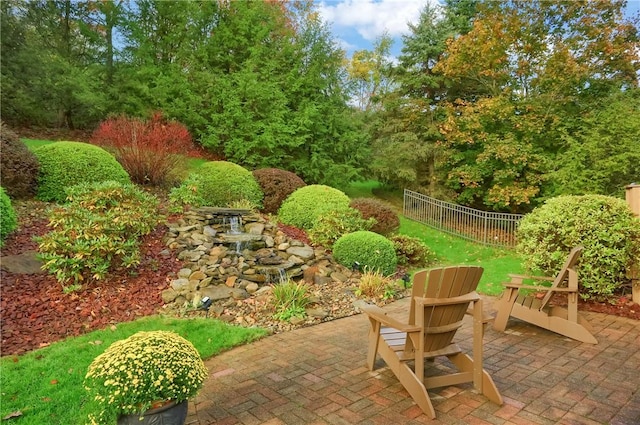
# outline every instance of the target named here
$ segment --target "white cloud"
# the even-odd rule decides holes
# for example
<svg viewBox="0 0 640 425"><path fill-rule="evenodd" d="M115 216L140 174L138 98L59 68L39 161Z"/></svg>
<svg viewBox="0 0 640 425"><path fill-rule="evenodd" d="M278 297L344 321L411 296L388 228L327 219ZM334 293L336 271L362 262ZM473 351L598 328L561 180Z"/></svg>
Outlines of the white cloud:
<svg viewBox="0 0 640 425"><path fill-rule="evenodd" d="M429 2L436 4L437 0L342 0L340 1L323 1L318 4L318 9L324 21L330 23L336 29L340 27L353 28L365 39L369 41L374 41L386 31L393 39L408 32L407 22L417 23L422 8Z"/></svg>

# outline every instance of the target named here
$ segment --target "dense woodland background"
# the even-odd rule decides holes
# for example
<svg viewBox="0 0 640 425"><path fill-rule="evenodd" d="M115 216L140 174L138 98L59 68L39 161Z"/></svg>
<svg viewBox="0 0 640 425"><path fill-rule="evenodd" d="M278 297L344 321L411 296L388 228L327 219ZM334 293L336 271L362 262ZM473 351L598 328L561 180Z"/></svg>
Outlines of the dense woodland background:
<svg viewBox="0 0 640 425"><path fill-rule="evenodd" d="M402 53L396 62L389 58L391 39L383 36L372 51L359 51L347 59L310 1L166 1L156 0L44 1L2 0L1 7L1 120L13 127L58 127L92 130L110 115L148 117L156 110L184 124L203 147L247 168L275 167L293 171L309 183L321 183L340 187L354 180L374 178L393 187L414 189L437 197L488 210L525 212L556 195L593 193L622 196L626 184L640 180L640 73L639 16L630 21L623 16L624 1L505 1L447 0L441 9L427 6L403 42Z"/></svg>

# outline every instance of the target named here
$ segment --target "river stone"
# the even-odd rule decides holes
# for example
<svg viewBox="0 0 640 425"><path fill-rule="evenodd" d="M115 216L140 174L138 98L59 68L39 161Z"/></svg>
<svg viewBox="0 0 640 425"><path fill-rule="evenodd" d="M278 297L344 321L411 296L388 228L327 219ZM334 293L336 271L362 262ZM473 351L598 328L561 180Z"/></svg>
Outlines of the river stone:
<svg viewBox="0 0 640 425"><path fill-rule="evenodd" d="M40 268L43 264L36 256L36 251L29 251L21 254L4 256L0 258L0 267L5 270L11 273L22 274L40 274L45 272Z"/></svg>
<svg viewBox="0 0 640 425"><path fill-rule="evenodd" d="M188 279L193 272L190 268L183 268L178 271L178 278L183 278Z"/></svg>
<svg viewBox="0 0 640 425"><path fill-rule="evenodd" d="M202 288L200 292L203 297L208 296L212 301L218 300L227 299L231 297L231 289L224 285L216 285L214 286L209 286L205 288Z"/></svg>
<svg viewBox="0 0 640 425"><path fill-rule="evenodd" d="M170 289L163 290L161 294L162 301L166 304L171 303L175 301L179 294L174 289L168 288Z"/></svg>
<svg viewBox="0 0 640 425"><path fill-rule="evenodd" d="M247 285L245 289L249 294L253 294L254 293L259 289L259 285L256 283L253 282L248 284Z"/></svg>
<svg viewBox="0 0 640 425"><path fill-rule="evenodd" d="M337 271L333 271L335 272L331 273L331 278L336 281L339 282L343 283L347 281L348 279L348 277L342 273L341 273Z"/></svg>
<svg viewBox="0 0 640 425"><path fill-rule="evenodd" d="M197 270L190 274L189 279L190 280L201 280L206 278L206 277L205 273L199 270Z"/></svg>
<svg viewBox="0 0 640 425"><path fill-rule="evenodd" d="M314 258L314 252L313 248L307 245L302 246L292 246L286 250L287 253L301 258L306 261L310 260L310 259Z"/></svg>
<svg viewBox="0 0 640 425"><path fill-rule="evenodd" d="M328 316L328 313L324 310L320 308L308 308L305 310L308 316L314 317L322 319Z"/></svg>
<svg viewBox="0 0 640 425"><path fill-rule="evenodd" d="M273 248L275 244L273 237L266 235L265 235L263 239L267 248Z"/></svg>
<svg viewBox="0 0 640 425"><path fill-rule="evenodd" d="M277 248L280 251L286 251L290 246L291 245L287 242L283 242L285 243L280 243Z"/></svg>
<svg viewBox="0 0 640 425"><path fill-rule="evenodd" d="M216 236L217 232L214 228L208 225L203 228L203 234L207 236L214 237Z"/></svg>
<svg viewBox="0 0 640 425"><path fill-rule="evenodd" d="M197 225L189 225L191 226L187 226L175 228L175 231L180 232L188 232L196 229L197 227Z"/></svg>
<svg viewBox="0 0 640 425"><path fill-rule="evenodd" d="M263 233L265 227L263 223L255 222L253 223L248 223L245 227L245 231L250 234L259 235Z"/></svg>
<svg viewBox="0 0 640 425"><path fill-rule="evenodd" d="M302 265L306 262L299 257L295 255L291 255L290 257L289 255L288 261L294 264L295 265Z"/></svg>
<svg viewBox="0 0 640 425"><path fill-rule="evenodd" d="M189 281L189 280L185 278L181 278L179 279L173 280L170 285L175 291L179 292L188 287Z"/></svg>

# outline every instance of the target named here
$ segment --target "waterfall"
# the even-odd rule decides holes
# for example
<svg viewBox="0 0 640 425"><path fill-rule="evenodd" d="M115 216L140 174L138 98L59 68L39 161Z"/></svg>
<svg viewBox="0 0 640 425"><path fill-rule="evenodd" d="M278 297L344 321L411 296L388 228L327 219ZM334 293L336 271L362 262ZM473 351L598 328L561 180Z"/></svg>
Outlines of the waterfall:
<svg viewBox="0 0 640 425"><path fill-rule="evenodd" d="M233 234L239 234L241 233L240 229L242 224L242 221L240 216L231 216L233 217L229 217L229 229L226 233ZM226 223L226 216L224 220Z"/></svg>

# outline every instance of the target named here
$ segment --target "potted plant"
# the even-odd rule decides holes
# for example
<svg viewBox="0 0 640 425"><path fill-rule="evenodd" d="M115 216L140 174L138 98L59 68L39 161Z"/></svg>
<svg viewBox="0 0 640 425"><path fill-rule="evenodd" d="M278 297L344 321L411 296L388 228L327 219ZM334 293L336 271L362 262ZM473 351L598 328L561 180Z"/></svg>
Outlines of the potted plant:
<svg viewBox="0 0 640 425"><path fill-rule="evenodd" d="M197 394L208 374L207 370L198 352L191 343L174 332L161 331L139 332L126 339L114 343L92 361L86 374L84 384L92 399L97 403L99 411L90 416L90 424L113 424L116 419L119 425L130 424L183 424L187 414L187 400Z"/></svg>

